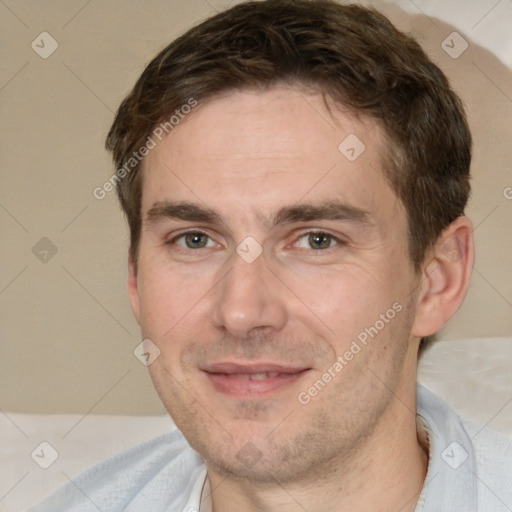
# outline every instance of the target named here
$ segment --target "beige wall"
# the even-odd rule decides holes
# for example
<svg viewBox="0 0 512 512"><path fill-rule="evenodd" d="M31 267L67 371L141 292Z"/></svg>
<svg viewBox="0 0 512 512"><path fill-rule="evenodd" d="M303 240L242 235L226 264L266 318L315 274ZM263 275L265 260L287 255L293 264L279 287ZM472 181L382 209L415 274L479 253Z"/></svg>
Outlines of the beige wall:
<svg viewBox="0 0 512 512"><path fill-rule="evenodd" d="M2 49L0 146L3 179L0 191L0 366L0 408L7 411L147 414L163 412L143 365L131 353L139 341L138 327L132 318L125 293L127 231L113 192L101 201L93 198L93 188L101 186L114 170L102 145L116 108L150 58L171 39L228 2L220 0L156 0L141 2L117 0L95 2L50 0L45 2L7 2L0 4ZM473 194L468 212L476 227L477 258L469 295L458 316L441 334L441 338L512 335L512 200L505 199L504 190L511 186L512 84L508 68L464 33L470 47L456 60L445 53L440 44L455 28L418 12L412 16L392 5L373 1L403 29L411 31L449 76L466 103L475 138ZM58 252L44 263L33 254L33 247L45 236L56 246ZM58 42L58 49L44 60L30 47L33 39L40 54L51 50L51 41L36 37L45 30ZM484 14L489 8L484 1L471 3ZM39 257L51 247L45 242L40 242Z"/></svg>

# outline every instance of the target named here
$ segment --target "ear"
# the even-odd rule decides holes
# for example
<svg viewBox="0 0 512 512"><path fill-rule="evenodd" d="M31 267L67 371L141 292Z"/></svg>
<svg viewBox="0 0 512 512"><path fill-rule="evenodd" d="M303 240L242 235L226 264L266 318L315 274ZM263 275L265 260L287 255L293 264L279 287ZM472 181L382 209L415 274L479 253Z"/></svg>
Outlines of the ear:
<svg viewBox="0 0 512 512"><path fill-rule="evenodd" d="M432 335L440 330L456 313L463 301L469 286L473 266L474 258L473 224L466 216L460 216L443 231L429 255L423 268L420 289L417 299L417 306L415 319L412 330L412 334L420 338Z"/></svg>
<svg viewBox="0 0 512 512"><path fill-rule="evenodd" d="M129 255L128 264L128 278L127 280L128 294L133 314L140 326L139 317L140 319L140 304L138 288L137 271L137 267L132 257Z"/></svg>

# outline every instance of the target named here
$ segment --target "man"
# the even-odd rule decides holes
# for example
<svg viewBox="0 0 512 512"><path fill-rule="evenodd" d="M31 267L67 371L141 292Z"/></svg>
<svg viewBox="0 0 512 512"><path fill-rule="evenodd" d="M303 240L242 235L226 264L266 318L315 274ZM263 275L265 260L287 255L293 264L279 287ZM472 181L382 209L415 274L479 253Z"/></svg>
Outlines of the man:
<svg viewBox="0 0 512 512"><path fill-rule="evenodd" d="M102 463L78 477L34 511L298 511L504 511L512 508L512 444L504 435L463 422L445 402L415 383L419 342L438 331L454 315L467 293L473 262L472 223L463 214L468 197L471 138L461 104L442 73L413 40L398 31L378 12L325 0L270 0L242 3L203 22L169 45L151 62L119 109L106 143L115 160L118 194L130 226L129 297L152 362L149 368L156 390L179 429Z"/></svg>

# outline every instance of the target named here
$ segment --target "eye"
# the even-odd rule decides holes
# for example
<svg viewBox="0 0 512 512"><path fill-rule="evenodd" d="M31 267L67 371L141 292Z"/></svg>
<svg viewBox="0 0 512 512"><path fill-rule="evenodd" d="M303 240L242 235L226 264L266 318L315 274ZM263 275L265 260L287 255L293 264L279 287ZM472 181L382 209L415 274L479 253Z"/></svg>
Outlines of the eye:
<svg viewBox="0 0 512 512"><path fill-rule="evenodd" d="M298 239L297 246L301 248L319 250L328 249L335 245L339 243L339 241L329 234L324 232L310 232L303 235Z"/></svg>
<svg viewBox="0 0 512 512"><path fill-rule="evenodd" d="M215 245L208 235L202 232L188 232L177 237L170 242L175 243L180 246L189 249L199 249L207 247L211 247Z"/></svg>

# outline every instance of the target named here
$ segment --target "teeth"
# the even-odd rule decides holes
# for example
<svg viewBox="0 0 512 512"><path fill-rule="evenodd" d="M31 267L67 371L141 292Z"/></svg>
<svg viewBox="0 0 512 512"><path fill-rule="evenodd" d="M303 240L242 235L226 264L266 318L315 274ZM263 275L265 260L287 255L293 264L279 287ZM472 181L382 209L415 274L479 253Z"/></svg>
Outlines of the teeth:
<svg viewBox="0 0 512 512"><path fill-rule="evenodd" d="M264 380L264 379L277 377L279 374L276 372L267 372L269 373L264 373L254 374L250 375L250 380Z"/></svg>
<svg viewBox="0 0 512 512"><path fill-rule="evenodd" d="M279 375L277 372L262 372L264 373L250 374L231 374L230 377L239 379L244 380L253 380L257 381L275 377Z"/></svg>
<svg viewBox="0 0 512 512"><path fill-rule="evenodd" d="M257 373L259 374L254 374L250 375L250 380L264 380L269 377L269 374L265 373Z"/></svg>

